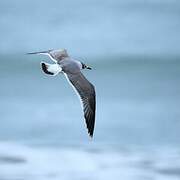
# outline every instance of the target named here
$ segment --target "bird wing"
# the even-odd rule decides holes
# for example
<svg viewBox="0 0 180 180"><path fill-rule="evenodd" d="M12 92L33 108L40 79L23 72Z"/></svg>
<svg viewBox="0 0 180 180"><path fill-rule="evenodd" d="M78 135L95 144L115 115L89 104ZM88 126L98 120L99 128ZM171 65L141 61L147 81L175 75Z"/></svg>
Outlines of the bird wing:
<svg viewBox="0 0 180 180"><path fill-rule="evenodd" d="M71 74L69 73L65 74L67 78L67 79L73 87L73 89L78 93L76 94L80 97L80 101L81 101L84 114L84 119L85 117L86 124L90 137L93 137L94 128L95 124L95 120L96 102L96 98L95 89L93 85L89 82L81 72L75 74Z"/></svg>
<svg viewBox="0 0 180 180"><path fill-rule="evenodd" d="M49 56L51 60L55 62L56 64L58 60L56 57L52 56L51 52L54 50L48 50L46 51L32 52L26 54L31 55L36 54L45 55Z"/></svg>

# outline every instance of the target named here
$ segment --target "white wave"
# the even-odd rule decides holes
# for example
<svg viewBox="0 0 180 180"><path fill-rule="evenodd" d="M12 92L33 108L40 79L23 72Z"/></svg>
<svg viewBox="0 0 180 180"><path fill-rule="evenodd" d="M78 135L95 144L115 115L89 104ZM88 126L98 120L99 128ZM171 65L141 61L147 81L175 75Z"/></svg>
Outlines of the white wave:
<svg viewBox="0 0 180 180"><path fill-rule="evenodd" d="M180 156L178 150L174 149L159 149L158 151L153 149L140 150L134 149L126 151L120 151L100 149L97 151L93 151L71 147L55 148L33 147L24 146L11 143L0 143L0 179L9 179L13 180L18 179L28 179L39 180L52 179L54 180L59 179L63 180L80 179L96 179L101 180L112 179L135 180L154 179L163 180L169 179L174 180L180 178L180 161Z"/></svg>

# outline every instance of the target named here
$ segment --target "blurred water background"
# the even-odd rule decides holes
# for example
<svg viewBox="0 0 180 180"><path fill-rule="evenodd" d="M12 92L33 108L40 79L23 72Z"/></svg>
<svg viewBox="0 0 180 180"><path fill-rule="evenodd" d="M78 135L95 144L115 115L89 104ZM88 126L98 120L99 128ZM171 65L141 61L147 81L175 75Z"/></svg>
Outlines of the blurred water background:
<svg viewBox="0 0 180 180"><path fill-rule="evenodd" d="M180 2L175 0L109 0L87 1L81 0L71 1L60 0L46 1L0 0L0 30L1 34L0 51L0 144L0 180L11 180L78 179L86 179L161 180L180 180L180 110L180 20ZM82 113L78 99L63 75L54 77L45 76L40 69L40 61L52 62L47 57L39 56L26 56L26 52L50 49L67 48L70 55L75 58L84 62L92 67L93 71L83 71L88 79L96 86L97 98L97 112L95 132L93 140L88 138Z"/></svg>

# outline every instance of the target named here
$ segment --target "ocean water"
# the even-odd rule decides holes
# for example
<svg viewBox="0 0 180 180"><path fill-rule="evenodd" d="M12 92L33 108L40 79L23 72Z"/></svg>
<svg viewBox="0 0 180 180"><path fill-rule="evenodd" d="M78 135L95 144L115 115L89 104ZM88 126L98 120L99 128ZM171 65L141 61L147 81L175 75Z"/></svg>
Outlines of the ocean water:
<svg viewBox="0 0 180 180"><path fill-rule="evenodd" d="M179 20L180 14L180 2L176 0L90 0L78 0L74 1L70 0L54 0L51 2L47 0L43 1L43 0L36 1L36 0L27 1L21 0L0 0L0 18L1 36L0 51L1 53L10 54L18 52L22 53L30 51L37 50L60 48L67 48L73 56L87 57L87 55L95 57L97 56L110 55L112 56L122 54L161 54L169 55L177 54L179 55L180 50L179 46L180 36L180 24Z"/></svg>
<svg viewBox="0 0 180 180"><path fill-rule="evenodd" d="M180 110L180 26L180 2L175 0L93 0L89 1L83 0L55 0L51 1L45 0L33 0L29 1L19 0L0 0L0 7L0 119L0 180L44 180L48 179L57 180L82 180L86 179L107 180L111 179L136 180L180 180ZM96 86L97 102L97 109L95 130L93 140L88 137L79 101L63 75L53 77L45 76L40 69L40 61L52 62L47 57L39 56L27 56L26 53L35 51L58 48L66 48L71 56L92 67L93 71L83 70L84 75Z"/></svg>
<svg viewBox="0 0 180 180"><path fill-rule="evenodd" d="M55 180L60 179L66 180L75 179L97 179L101 180L106 179L119 179L121 178L127 180L144 180L148 179L159 180L178 180L180 175L179 149L173 148L164 148L152 149L148 148L142 149L134 148L112 149L107 146L105 151L102 147L88 149L90 148L54 148L50 147L46 148L29 147L15 144L1 143L0 148L0 179L5 180L25 179L29 180L31 179L40 180L51 179Z"/></svg>
<svg viewBox="0 0 180 180"><path fill-rule="evenodd" d="M83 71L86 76L96 86L97 100L97 119L95 133L95 141L100 142L108 142L118 144L130 143L135 144L152 144L166 143L169 144L179 144L180 113L179 110L180 87L179 83L180 77L180 63L178 58L163 60L156 58L152 59L145 57L117 57L109 62L96 59L88 63L93 67L93 71ZM43 142L43 141L58 144L71 142L82 142L87 141L87 133L84 125L83 116L79 101L74 92L62 74L55 77L45 76L40 69L40 61L45 59L39 56L35 57L23 55L21 56L2 56L1 59L7 58L6 61L2 61L1 66L1 94L0 111L1 117L0 138L3 140L33 140ZM47 57L46 61L49 61Z"/></svg>
<svg viewBox="0 0 180 180"><path fill-rule="evenodd" d="M172 179L180 179L180 159L179 151L180 143L179 138L180 120L180 113L179 109L180 105L180 62L178 57L167 58L163 57L128 56L112 57L111 61L99 59L92 59L86 62L93 67L93 71L83 71L87 78L96 86L97 98L97 111L95 132L93 140L89 139L87 133L79 101L75 94L62 74L55 77L45 76L40 69L39 64L41 60L49 61L48 58L44 58L39 56L15 55L1 56L0 80L1 84L0 95L0 112L1 116L0 137L0 179L4 180L29 179L73 179L107 179L111 178L116 179L122 178L126 180L136 179L140 180L153 179L151 180Z"/></svg>

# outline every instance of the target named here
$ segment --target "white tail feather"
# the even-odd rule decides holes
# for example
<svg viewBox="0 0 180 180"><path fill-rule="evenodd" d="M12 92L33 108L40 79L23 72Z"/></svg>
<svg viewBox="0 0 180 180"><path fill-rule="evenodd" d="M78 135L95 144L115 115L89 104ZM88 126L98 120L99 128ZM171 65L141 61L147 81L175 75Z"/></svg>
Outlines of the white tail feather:
<svg viewBox="0 0 180 180"><path fill-rule="evenodd" d="M55 76L62 71L62 69L59 64L51 64L43 62L41 62L41 65L43 72L49 75Z"/></svg>

